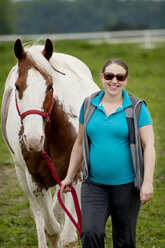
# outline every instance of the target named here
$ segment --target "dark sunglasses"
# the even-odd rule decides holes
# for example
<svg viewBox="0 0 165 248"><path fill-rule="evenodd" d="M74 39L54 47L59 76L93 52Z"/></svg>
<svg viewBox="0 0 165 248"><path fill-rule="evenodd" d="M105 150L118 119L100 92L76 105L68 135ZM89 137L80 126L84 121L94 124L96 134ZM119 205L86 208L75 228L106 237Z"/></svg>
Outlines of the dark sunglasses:
<svg viewBox="0 0 165 248"><path fill-rule="evenodd" d="M120 73L116 74L115 74L108 72L104 72L103 75L105 80L112 80L115 76L118 82L119 81L125 81L127 77L127 75L125 74Z"/></svg>

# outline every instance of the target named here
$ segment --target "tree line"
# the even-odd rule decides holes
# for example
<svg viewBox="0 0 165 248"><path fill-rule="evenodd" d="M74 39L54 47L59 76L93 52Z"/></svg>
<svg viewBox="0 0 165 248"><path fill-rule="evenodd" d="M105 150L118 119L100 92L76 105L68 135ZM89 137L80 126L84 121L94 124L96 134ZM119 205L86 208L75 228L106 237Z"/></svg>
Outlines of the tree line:
<svg viewBox="0 0 165 248"><path fill-rule="evenodd" d="M125 1L121 0L76 0L72 1L60 0L37 0L18 2L13 2L10 0L0 0L0 24L0 34L15 33L31 34L36 33L58 33L81 32L92 32L114 30L149 29L158 29L165 28L165 1L137 0L132 1L130 0Z"/></svg>

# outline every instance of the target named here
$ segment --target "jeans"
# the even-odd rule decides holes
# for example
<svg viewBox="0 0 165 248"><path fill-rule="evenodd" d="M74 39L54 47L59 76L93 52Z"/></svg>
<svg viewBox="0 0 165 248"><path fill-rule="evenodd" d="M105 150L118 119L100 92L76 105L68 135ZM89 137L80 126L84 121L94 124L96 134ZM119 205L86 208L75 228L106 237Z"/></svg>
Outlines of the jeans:
<svg viewBox="0 0 165 248"><path fill-rule="evenodd" d="M83 182L82 187L81 197L82 217L82 232L81 236L82 244L82 248L104 248L105 227L109 216L111 216L112 222L112 226L113 248L136 248L136 230L137 220L140 209L140 191L135 188L134 183L130 183L121 185L101 185L93 183L88 180L87 182Z"/></svg>

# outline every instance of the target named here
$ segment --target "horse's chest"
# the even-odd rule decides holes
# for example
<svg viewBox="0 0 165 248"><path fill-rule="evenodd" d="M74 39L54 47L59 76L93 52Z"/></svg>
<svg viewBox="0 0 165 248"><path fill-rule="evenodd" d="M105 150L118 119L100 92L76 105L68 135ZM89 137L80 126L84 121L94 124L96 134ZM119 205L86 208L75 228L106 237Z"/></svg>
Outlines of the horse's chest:
<svg viewBox="0 0 165 248"><path fill-rule="evenodd" d="M56 180L55 180L49 167L48 168L48 163L42 156L41 152L39 153L26 152L28 151L22 153L26 162L27 167L34 181L41 187L49 188L57 184ZM62 180L65 178L68 166L69 158L70 157L65 155L63 156L56 156L58 157L53 156L53 159L51 155L51 162L60 180Z"/></svg>

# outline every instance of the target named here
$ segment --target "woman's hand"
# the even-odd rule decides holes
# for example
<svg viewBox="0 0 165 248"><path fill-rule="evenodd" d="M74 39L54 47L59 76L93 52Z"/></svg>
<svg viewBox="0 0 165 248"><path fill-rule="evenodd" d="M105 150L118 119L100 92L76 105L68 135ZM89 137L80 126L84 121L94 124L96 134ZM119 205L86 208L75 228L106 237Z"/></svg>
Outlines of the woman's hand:
<svg viewBox="0 0 165 248"><path fill-rule="evenodd" d="M143 182L140 192L140 197L142 205L149 201L151 199L153 195L153 186L151 182Z"/></svg>
<svg viewBox="0 0 165 248"><path fill-rule="evenodd" d="M61 183L61 192L64 193L71 192L71 188L69 186L73 185L72 184L72 180L66 177Z"/></svg>
<svg viewBox="0 0 165 248"><path fill-rule="evenodd" d="M82 181L82 177L81 168L76 174L74 180L72 180L66 177L61 183L62 184L61 187L61 192L64 193L71 192L71 188L69 186L73 184L77 184L78 180Z"/></svg>

